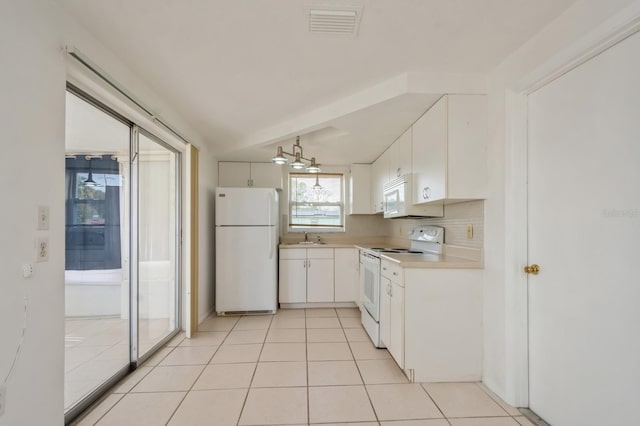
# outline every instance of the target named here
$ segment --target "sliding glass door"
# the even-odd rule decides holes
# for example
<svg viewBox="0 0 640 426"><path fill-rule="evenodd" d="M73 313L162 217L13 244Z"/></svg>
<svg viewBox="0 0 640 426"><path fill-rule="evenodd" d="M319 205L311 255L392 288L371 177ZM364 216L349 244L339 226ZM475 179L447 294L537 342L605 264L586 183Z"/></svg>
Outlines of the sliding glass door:
<svg viewBox="0 0 640 426"><path fill-rule="evenodd" d="M107 113L75 94L68 92L66 106L66 151L65 278L65 411L69 410L111 378L128 369L130 364L130 291L130 258L129 175L131 124L119 117Z"/></svg>
<svg viewBox="0 0 640 426"><path fill-rule="evenodd" d="M177 330L178 320L178 291L179 263L178 236L179 205L178 190L179 166L179 153L145 131L137 131L138 142L134 165L137 172L138 227L137 231L138 281L137 297L138 305L138 357L143 358L155 347Z"/></svg>
<svg viewBox="0 0 640 426"><path fill-rule="evenodd" d="M72 418L114 383L166 342L179 330L180 286L180 152L73 87L67 93L66 124L66 184L65 349L65 412L68 420Z"/></svg>

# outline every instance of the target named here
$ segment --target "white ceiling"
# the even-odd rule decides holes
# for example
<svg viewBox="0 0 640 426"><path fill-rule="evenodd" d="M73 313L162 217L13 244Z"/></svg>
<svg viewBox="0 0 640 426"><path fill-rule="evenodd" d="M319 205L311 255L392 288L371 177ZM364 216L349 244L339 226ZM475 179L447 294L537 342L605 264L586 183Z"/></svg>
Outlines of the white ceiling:
<svg viewBox="0 0 640 426"><path fill-rule="evenodd" d="M176 107L223 158L267 160L273 155L272 150L259 147L280 142L289 148L295 134L304 135L327 127L337 129L311 152L311 143L302 143L307 156L315 155L323 163L365 162L374 159L446 89L425 92L407 90L392 97L314 121L313 113L405 73L457 73L483 75L568 7L574 0L254 0L197 0L173 1L135 0L60 0L72 15L165 99ZM309 5L331 4L364 6L358 36L350 38L309 34L306 12Z"/></svg>

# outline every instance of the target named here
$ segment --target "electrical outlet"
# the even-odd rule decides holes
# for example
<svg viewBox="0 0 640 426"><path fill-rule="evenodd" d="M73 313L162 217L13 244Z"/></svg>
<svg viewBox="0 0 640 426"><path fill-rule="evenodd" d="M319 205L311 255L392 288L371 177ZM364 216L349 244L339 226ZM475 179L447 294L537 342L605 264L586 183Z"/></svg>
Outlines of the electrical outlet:
<svg viewBox="0 0 640 426"><path fill-rule="evenodd" d="M5 412L6 398L6 393L7 391L6 386L2 385L1 387L0 385L0 417L1 415L2 417Z"/></svg>
<svg viewBox="0 0 640 426"><path fill-rule="evenodd" d="M472 224L468 224L467 227L467 238L469 239L473 239L473 226Z"/></svg>
<svg viewBox="0 0 640 426"><path fill-rule="evenodd" d="M49 207L45 206L38 206L38 220L37 229L40 230L49 230Z"/></svg>
<svg viewBox="0 0 640 426"><path fill-rule="evenodd" d="M44 262L49 260L49 239L46 237L39 237L37 240L37 247L36 245L37 253L36 258L38 262Z"/></svg>

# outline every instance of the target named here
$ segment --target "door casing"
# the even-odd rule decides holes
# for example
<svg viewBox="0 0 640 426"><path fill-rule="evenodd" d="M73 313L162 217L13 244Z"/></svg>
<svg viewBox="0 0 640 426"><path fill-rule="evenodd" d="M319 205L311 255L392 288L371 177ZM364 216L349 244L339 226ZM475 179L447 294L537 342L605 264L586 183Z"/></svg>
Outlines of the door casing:
<svg viewBox="0 0 640 426"><path fill-rule="evenodd" d="M507 89L505 95L505 117L506 127L505 150L505 229L509 230L505 237L505 307L506 332L505 341L506 363L505 401L516 407L529 407L528 333L528 309L527 276L521 268L527 264L527 226L528 222L527 189L528 162L527 151L528 146L527 127L528 118L527 99L528 95L577 67L640 30L640 2L636 2L559 52Z"/></svg>

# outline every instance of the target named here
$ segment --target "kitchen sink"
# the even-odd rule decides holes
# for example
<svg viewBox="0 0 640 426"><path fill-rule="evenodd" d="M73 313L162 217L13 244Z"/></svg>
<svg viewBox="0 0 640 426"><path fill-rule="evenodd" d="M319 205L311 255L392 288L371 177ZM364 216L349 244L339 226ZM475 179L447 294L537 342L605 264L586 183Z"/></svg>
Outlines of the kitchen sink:
<svg viewBox="0 0 640 426"><path fill-rule="evenodd" d="M326 244L326 242L322 242L306 241L308 242L303 241L301 242L296 242L286 243L286 245L306 245L304 246L311 245L322 245Z"/></svg>

